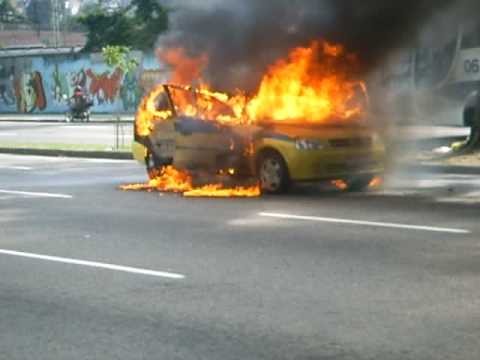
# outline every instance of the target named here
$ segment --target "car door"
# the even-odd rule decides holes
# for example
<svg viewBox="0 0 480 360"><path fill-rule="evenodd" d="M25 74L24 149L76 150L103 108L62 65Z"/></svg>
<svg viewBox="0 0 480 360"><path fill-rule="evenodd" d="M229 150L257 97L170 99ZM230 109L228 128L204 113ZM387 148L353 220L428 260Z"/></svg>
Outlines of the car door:
<svg viewBox="0 0 480 360"><path fill-rule="evenodd" d="M175 142L176 146L174 162L174 167L192 170L203 170L214 172L221 167L221 158L229 153L231 145L231 135L228 128L221 125L217 122L207 118L208 114L200 108L197 101L199 94L193 91L171 86L169 92L177 115L175 119Z"/></svg>
<svg viewBox="0 0 480 360"><path fill-rule="evenodd" d="M155 156L155 160L156 166L171 165L175 155L176 142L175 123L175 115L173 108L167 89L163 86L155 100L155 108L150 116L154 116L154 128L149 137L150 147Z"/></svg>

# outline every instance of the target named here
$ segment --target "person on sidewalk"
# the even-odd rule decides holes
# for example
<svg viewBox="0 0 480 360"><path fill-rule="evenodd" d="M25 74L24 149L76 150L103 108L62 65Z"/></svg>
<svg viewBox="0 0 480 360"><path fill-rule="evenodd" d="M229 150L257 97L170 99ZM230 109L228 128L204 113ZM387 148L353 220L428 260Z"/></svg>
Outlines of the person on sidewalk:
<svg viewBox="0 0 480 360"><path fill-rule="evenodd" d="M466 126L471 126L470 135L464 147L468 150L475 150L480 149L480 90L478 90L469 96L465 109L464 116L464 122Z"/></svg>

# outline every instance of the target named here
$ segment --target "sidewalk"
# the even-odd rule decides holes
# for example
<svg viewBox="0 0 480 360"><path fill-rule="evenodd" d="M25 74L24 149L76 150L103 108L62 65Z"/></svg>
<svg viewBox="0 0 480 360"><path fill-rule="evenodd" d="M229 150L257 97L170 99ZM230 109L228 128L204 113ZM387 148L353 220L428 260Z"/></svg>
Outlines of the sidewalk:
<svg viewBox="0 0 480 360"><path fill-rule="evenodd" d="M17 122L64 122L65 118L64 114L18 114L0 114L0 121ZM112 122L116 122L116 114L92 114L90 122L100 122L105 123ZM120 118L122 122L133 122L134 118L134 114L121 114Z"/></svg>
<svg viewBox="0 0 480 360"><path fill-rule="evenodd" d="M399 137L404 140L413 141L419 141L433 139L458 138L464 138L468 136L470 132L470 128L465 127L443 126L407 126L403 127L398 127L392 132L398 132Z"/></svg>

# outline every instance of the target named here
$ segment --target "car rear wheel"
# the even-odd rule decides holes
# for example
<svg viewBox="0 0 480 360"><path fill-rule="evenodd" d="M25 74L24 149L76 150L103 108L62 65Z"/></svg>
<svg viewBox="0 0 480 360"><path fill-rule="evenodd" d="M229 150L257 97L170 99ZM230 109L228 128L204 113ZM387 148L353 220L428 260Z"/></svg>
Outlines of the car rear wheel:
<svg viewBox="0 0 480 360"><path fill-rule="evenodd" d="M273 151L268 151L261 155L258 164L258 175L262 191L266 193L277 194L287 191L290 184L289 173L285 162L281 155Z"/></svg>
<svg viewBox="0 0 480 360"><path fill-rule="evenodd" d="M357 176L346 180L347 186L347 191L352 192L359 192L368 190L370 185L372 181L375 177L374 175L365 175L361 176Z"/></svg>

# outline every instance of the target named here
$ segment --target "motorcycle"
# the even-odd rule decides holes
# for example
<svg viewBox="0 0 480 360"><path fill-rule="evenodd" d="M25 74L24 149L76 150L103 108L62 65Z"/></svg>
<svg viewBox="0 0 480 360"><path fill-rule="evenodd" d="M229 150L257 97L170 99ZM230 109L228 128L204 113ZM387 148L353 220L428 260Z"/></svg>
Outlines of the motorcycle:
<svg viewBox="0 0 480 360"><path fill-rule="evenodd" d="M70 98L64 96L64 98L68 104L69 110L65 114L65 122L75 122L73 121L89 122L91 113L90 114L90 109L93 105L93 101L89 99L85 96L83 94L79 95L76 94Z"/></svg>

